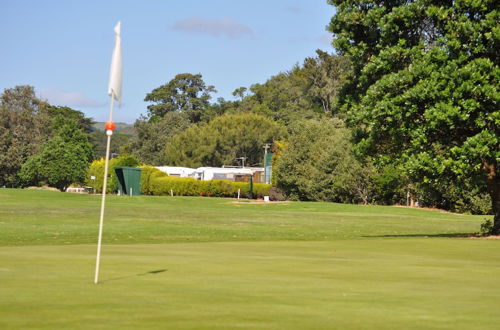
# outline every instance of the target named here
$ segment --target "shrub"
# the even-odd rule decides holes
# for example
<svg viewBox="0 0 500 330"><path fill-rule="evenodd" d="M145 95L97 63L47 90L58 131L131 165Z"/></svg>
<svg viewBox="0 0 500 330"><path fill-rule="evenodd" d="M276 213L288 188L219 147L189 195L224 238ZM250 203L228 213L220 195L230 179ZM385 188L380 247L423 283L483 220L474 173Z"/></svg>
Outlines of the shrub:
<svg viewBox="0 0 500 330"><path fill-rule="evenodd" d="M118 182L115 171L114 172L115 167L137 167L139 164L137 159L132 156L128 155L118 157L109 160L108 169L108 182L106 192L111 193L116 192L118 188ZM93 187L94 191L98 193L102 192L103 187L104 175L104 169L105 161L103 157L101 159L92 162L87 173L86 182L87 185ZM91 176L95 177L94 181L91 180Z"/></svg>
<svg viewBox="0 0 500 330"><path fill-rule="evenodd" d="M151 194L154 195L170 195L172 191L175 195L190 196L195 196L200 195L200 181L192 178L183 178L163 176L153 178L150 182Z"/></svg>
<svg viewBox="0 0 500 330"><path fill-rule="evenodd" d="M483 235L491 235L493 232L493 224L491 220L489 219L485 219L485 220L480 226L480 234Z"/></svg>
<svg viewBox="0 0 500 330"><path fill-rule="evenodd" d="M46 183L53 187L63 190L71 184L75 183L80 184L84 182L89 162L91 158L91 146L84 132L76 127L76 123L70 121L59 129L57 135L42 145L41 150L36 154L28 158L18 173L19 178L24 185L41 185Z"/></svg>
<svg viewBox="0 0 500 330"><path fill-rule="evenodd" d="M268 184L258 183L254 183L253 185L254 197L257 198L263 198L263 196L269 196L271 186Z"/></svg>
<svg viewBox="0 0 500 330"><path fill-rule="evenodd" d="M489 194L485 193L481 193L477 192L471 192L470 194L464 193L464 197L460 198L454 205L454 210L461 213L467 213L481 215L493 214L492 207L491 198Z"/></svg>
<svg viewBox="0 0 500 330"><path fill-rule="evenodd" d="M152 166L147 165L143 165L138 168L141 168L141 193L144 195L153 195L153 192L151 188L151 182L158 178L163 177L167 177L168 175L167 173L163 172L156 168Z"/></svg>
<svg viewBox="0 0 500 330"><path fill-rule="evenodd" d="M175 196L198 196L221 197L236 197L239 189L240 189L240 197L247 198L250 196L249 191L249 183L241 182L235 182L224 180L220 180L202 181L191 178L183 178L164 176L155 177L151 176L149 182L149 194L156 195L171 195L171 190ZM262 198L266 195L269 195L270 185L266 184L257 183L253 185L254 195L255 198Z"/></svg>
<svg viewBox="0 0 500 330"><path fill-rule="evenodd" d="M372 193L371 170L369 166L360 163L354 156L353 146L351 142L351 132L344 126L343 122L337 119L323 120L311 120L305 119L294 123L289 127L290 136L286 144L282 144L273 166L273 180L280 191L288 198L294 200L315 201L350 202L362 202L366 204L370 201Z"/></svg>
<svg viewBox="0 0 500 330"><path fill-rule="evenodd" d="M86 183L87 186L91 186L96 193L102 192L103 187L103 183L104 169L105 162L104 158L100 158L102 159L95 160L91 163L87 172ZM94 180L90 179L94 176Z"/></svg>
<svg viewBox="0 0 500 330"><path fill-rule="evenodd" d="M229 197L234 195L234 189L231 181L221 180L214 180L210 181L204 181L204 185L205 191L206 191L208 196L221 197Z"/></svg>

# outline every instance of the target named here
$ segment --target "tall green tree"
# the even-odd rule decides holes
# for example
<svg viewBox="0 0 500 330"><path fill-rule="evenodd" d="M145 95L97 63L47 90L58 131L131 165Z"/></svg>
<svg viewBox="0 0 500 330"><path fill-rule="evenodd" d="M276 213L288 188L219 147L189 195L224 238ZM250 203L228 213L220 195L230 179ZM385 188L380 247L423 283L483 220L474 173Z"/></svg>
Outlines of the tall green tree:
<svg viewBox="0 0 500 330"><path fill-rule="evenodd" d="M287 125L294 121L306 118L317 118L321 116L323 111L319 103L314 102L313 98L308 93L309 82L302 67L297 65L289 71L280 73L272 77L262 84L255 84L250 87L251 94L242 101L239 106L239 111L248 111L259 114L268 116Z"/></svg>
<svg viewBox="0 0 500 330"><path fill-rule="evenodd" d="M334 45L341 55L349 56L353 65L353 74L344 91L342 102L354 125L359 128L360 145L365 152L377 156L379 162L402 163L413 182L437 185L446 180L485 180L491 198L494 215L493 233L500 233L500 171L498 165L500 155L499 66L499 46L500 35L498 25L500 14L497 1L443 1L425 0L403 1L358 1L328 0L338 8L328 28L334 33Z"/></svg>
<svg viewBox="0 0 500 330"><path fill-rule="evenodd" d="M329 54L320 50L316 50L317 56L305 58L303 65L296 64L291 70L277 74L268 79L265 83L252 85L249 91L243 87L237 88L232 95L241 99L233 103L233 109L227 112L251 112L268 116L287 125L297 120L327 117L336 113L336 105L339 92L350 71L350 63L346 57Z"/></svg>
<svg viewBox="0 0 500 330"><path fill-rule="evenodd" d="M293 123L289 129L290 135L285 147L280 153L275 162L273 169L273 176L277 186L288 198L309 201L358 202L367 203L371 201L372 189L370 170L363 166L355 159L351 139L351 132L345 126L343 122L337 119L324 119L322 120L303 120Z"/></svg>
<svg viewBox="0 0 500 330"><path fill-rule="evenodd" d="M326 114L334 114L334 108L336 105L340 91L346 80L350 72L350 63L347 57L329 54L321 50L316 50L317 56L305 58L303 69L306 78L308 82L307 90L307 94L314 102L319 103Z"/></svg>
<svg viewBox="0 0 500 330"><path fill-rule="evenodd" d="M125 151L125 153L130 153L130 151L126 151L131 147L132 142L134 138L134 134L127 134L116 130L113 134L111 141L110 148L110 155L114 157L115 156L121 154ZM105 157L107 145L107 140L106 131L99 129L95 129L89 136L89 141L91 142L93 149L93 159L98 159L102 157Z"/></svg>
<svg viewBox="0 0 500 330"><path fill-rule="evenodd" d="M149 120L144 117L139 118L134 125L137 135L131 145L131 152L136 157L144 164L155 165L155 166L164 165L165 161L164 156L164 152L165 146L172 137L188 128L191 124L186 114L175 112L170 112L161 117L154 120Z"/></svg>
<svg viewBox="0 0 500 330"><path fill-rule="evenodd" d="M32 86L18 86L4 90L0 97L0 187L3 186L13 187L19 184L17 174L23 163L31 156L37 153L50 136L51 132L51 126L47 110L48 104L42 100L36 97L35 91Z"/></svg>
<svg viewBox="0 0 500 330"><path fill-rule="evenodd" d="M93 155L92 148L84 131L78 127L78 123L71 118L67 118L65 123L57 129L55 136L43 145L38 153L30 157L22 166L18 174L24 185L35 185L48 184L61 190L63 190L73 183L84 184L86 172Z"/></svg>
<svg viewBox="0 0 500 330"><path fill-rule="evenodd" d="M246 87L240 87L236 89L232 92L232 96L239 97L242 101L246 95L247 89Z"/></svg>
<svg viewBox="0 0 500 330"><path fill-rule="evenodd" d="M201 123L190 127L172 138L167 144L165 150L165 165L172 165L193 167L208 166L239 165L238 157L246 157L247 166L261 165L263 158L263 145L277 139L281 139L286 133L285 128L268 117L254 114L238 114L234 115L226 115L218 117L208 123Z"/></svg>
<svg viewBox="0 0 500 330"><path fill-rule="evenodd" d="M155 89L146 95L144 101L153 103L148 106L149 117L162 117L169 112L177 112L186 113L191 121L195 123L201 120L203 112L210 104L211 94L216 92L214 86L208 85L203 81L201 74L182 73L177 75L170 81L166 84Z"/></svg>
<svg viewBox="0 0 500 330"><path fill-rule="evenodd" d="M95 122L92 118L86 117L84 113L80 111L64 106L55 106L49 105L47 108L47 113L51 120L53 130L57 130L61 126L69 119L70 119L77 123L77 127L83 131L87 134L89 134L94 131L93 124L94 126Z"/></svg>
<svg viewBox="0 0 500 330"><path fill-rule="evenodd" d="M58 130L65 125L69 124L73 127L76 123L76 127L81 130L87 135L88 141L92 144L94 152L93 153L92 159L103 157L105 154L106 144L105 142L106 138L104 130L99 130L94 127L96 122L91 118L85 116L83 112L64 106L55 106L49 105L47 108L47 113L50 118L51 126L51 136L57 135ZM111 144L111 153L117 153L120 146L125 145L128 141L127 136L119 132L115 132Z"/></svg>
<svg viewBox="0 0 500 330"><path fill-rule="evenodd" d="M208 122L217 117L223 115L227 113L236 113L235 109L237 108L238 102L228 101L221 97L219 97L215 103L211 103L209 107L204 110L201 117L201 122Z"/></svg>

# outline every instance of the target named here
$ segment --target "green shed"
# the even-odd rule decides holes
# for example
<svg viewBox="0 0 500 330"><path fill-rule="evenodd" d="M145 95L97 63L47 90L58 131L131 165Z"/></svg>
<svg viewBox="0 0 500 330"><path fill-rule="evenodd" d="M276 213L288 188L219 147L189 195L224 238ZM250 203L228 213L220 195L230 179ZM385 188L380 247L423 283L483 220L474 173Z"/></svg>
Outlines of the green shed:
<svg viewBox="0 0 500 330"><path fill-rule="evenodd" d="M118 184L118 188L119 194L123 195L136 196L141 195L141 186L140 188L141 180L141 168L123 167L116 167L115 172L117 176L119 185Z"/></svg>

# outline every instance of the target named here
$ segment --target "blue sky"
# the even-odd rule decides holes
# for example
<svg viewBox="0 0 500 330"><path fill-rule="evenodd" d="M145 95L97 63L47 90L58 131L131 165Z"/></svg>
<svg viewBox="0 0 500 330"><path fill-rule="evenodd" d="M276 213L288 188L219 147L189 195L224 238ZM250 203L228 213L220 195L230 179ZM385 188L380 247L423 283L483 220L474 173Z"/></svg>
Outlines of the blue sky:
<svg viewBox="0 0 500 330"><path fill-rule="evenodd" d="M0 90L26 84L34 86L38 95L55 105L65 105L81 111L99 121L106 120L109 109L109 99L107 92L109 69L114 41L113 29L118 21L122 21L123 95L123 107L114 109L114 120L131 123L147 110L148 103L142 101L148 92L166 83L179 73L201 73L205 82L214 86L219 91L213 98L222 97L231 100L234 89L264 82L273 75L291 68L308 56L313 56L318 48L331 52L330 35L325 29L335 9L323 0L213 0L209 1L195 0L172 1L168 0L98 0L0 0Z"/></svg>

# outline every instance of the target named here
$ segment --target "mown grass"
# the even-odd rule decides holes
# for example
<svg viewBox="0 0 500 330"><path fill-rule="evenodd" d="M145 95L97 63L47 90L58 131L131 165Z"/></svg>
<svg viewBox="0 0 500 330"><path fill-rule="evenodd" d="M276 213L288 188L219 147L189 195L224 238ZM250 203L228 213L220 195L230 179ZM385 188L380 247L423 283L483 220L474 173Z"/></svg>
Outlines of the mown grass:
<svg viewBox="0 0 500 330"><path fill-rule="evenodd" d="M109 196L106 211L104 240L107 244L232 241L308 240L418 236L450 236L478 232L480 223L484 220L484 216L465 216L434 211L380 206L366 206L325 203L254 204L246 203L234 204L232 199L184 197L129 197ZM47 191L4 190L0 192L0 225L2 229L0 245L15 245L78 244L95 243L97 232L96 222L99 217L100 195L78 195Z"/></svg>
<svg viewBox="0 0 500 330"><path fill-rule="evenodd" d="M263 205L233 204L227 199L166 197L109 197L106 216L100 285L93 284L99 201L99 196L75 195L52 192L0 189L0 329L155 329L159 328L206 329L260 328L265 329L395 329L497 329L499 324L500 290L497 284L500 271L500 240L457 238L456 234L476 233L484 217L448 214L435 211L387 207L346 205L323 203L298 203Z"/></svg>

